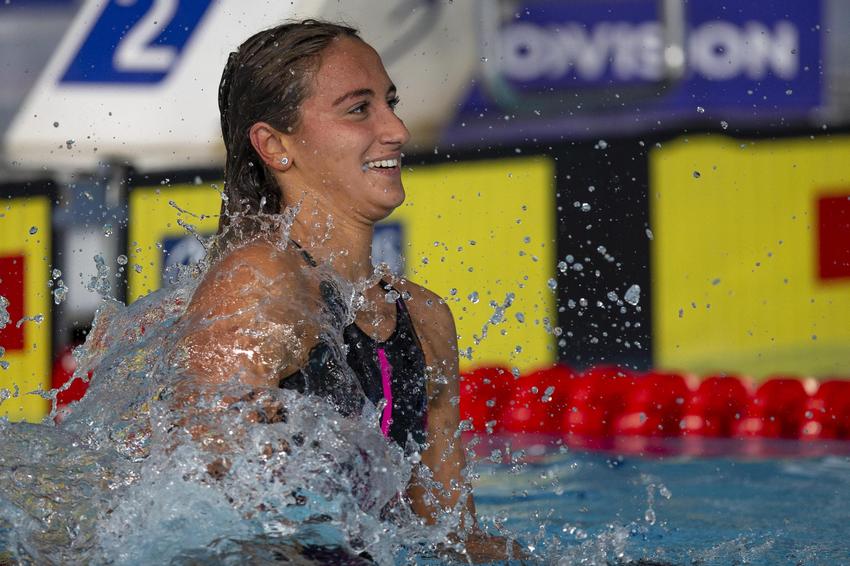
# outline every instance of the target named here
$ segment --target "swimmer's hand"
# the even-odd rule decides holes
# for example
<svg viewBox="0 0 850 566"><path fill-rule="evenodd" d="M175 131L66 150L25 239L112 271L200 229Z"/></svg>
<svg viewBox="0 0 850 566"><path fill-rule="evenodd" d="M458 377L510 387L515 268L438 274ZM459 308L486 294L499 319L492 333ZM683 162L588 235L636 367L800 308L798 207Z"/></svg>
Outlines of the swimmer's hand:
<svg viewBox="0 0 850 566"><path fill-rule="evenodd" d="M490 562L498 560L507 560L511 559L524 561L529 559L529 556L515 540L499 536L495 536L480 530L476 530L468 534L465 542L465 546L468 556L475 562Z"/></svg>
<svg viewBox="0 0 850 566"><path fill-rule="evenodd" d="M458 552L455 546L441 548L441 554L446 558L453 558L465 562L470 560L474 563L487 563L496 561L517 560L523 563L531 558L515 540L504 537L492 535L476 528L467 534L465 540L462 544L465 551L465 556ZM457 541L456 537L451 537L453 542Z"/></svg>

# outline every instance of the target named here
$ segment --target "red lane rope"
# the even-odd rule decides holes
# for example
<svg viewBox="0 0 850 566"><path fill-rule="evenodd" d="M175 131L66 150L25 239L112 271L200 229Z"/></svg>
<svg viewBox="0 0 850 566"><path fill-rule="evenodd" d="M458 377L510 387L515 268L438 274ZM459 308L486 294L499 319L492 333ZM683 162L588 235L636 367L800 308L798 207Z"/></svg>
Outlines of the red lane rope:
<svg viewBox="0 0 850 566"><path fill-rule="evenodd" d="M787 376L773 376L756 385L746 378L734 375L710 375L700 379L686 374L652 371L639 373L613 366L600 366L577 372L563 365L557 365L515 377L507 368L480 367L461 376L460 418L470 420L473 432L538 433L563 435L575 444L591 446L606 439L674 437L830 440L850 440L850 381L832 379L821 382Z"/></svg>

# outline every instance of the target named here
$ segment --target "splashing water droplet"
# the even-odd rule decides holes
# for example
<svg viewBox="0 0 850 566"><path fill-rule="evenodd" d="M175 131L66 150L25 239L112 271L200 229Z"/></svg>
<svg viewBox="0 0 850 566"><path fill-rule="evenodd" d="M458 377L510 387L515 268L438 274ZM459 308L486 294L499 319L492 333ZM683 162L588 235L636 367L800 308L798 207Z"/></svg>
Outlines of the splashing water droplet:
<svg viewBox="0 0 850 566"><path fill-rule="evenodd" d="M697 113L701 114L705 113L705 108L701 107L702 106L697 106L696 109Z"/></svg>
<svg viewBox="0 0 850 566"><path fill-rule="evenodd" d="M633 283L629 288L624 295L624 300L633 306L635 306L639 303L641 290L639 285Z"/></svg>
<svg viewBox="0 0 850 566"><path fill-rule="evenodd" d="M68 291L69 290L62 279L59 279L56 287L53 292L54 302L56 305L60 305L66 299Z"/></svg>
<svg viewBox="0 0 850 566"><path fill-rule="evenodd" d="M96 268L96 275L91 276L89 283L85 286L89 291L96 292L105 297L109 296L111 288L110 279L109 280L110 269L106 264L104 257L98 253L93 257Z"/></svg>
<svg viewBox="0 0 850 566"><path fill-rule="evenodd" d="M127 256L122 254L117 257L117 263L120 265L127 265L128 261L128 260Z"/></svg>
<svg viewBox="0 0 850 566"><path fill-rule="evenodd" d="M5 296L0 295L0 329L4 328L11 320L10 316L7 309L10 304L9 300Z"/></svg>
<svg viewBox="0 0 850 566"><path fill-rule="evenodd" d="M394 303L400 298L400 294L395 290L393 289L386 293L386 294L384 298L385 302L388 303Z"/></svg>
<svg viewBox="0 0 850 566"><path fill-rule="evenodd" d="M697 179L701 177L701 173L698 171L694 170L692 174L695 179Z"/></svg>
<svg viewBox="0 0 850 566"><path fill-rule="evenodd" d="M35 226L31 226L33 227L30 227L29 231L28 231L30 235L34 235L38 232L38 228Z"/></svg>
<svg viewBox="0 0 850 566"><path fill-rule="evenodd" d="M729 125L727 121L723 120L720 123L721 126L723 130L725 130L727 129Z"/></svg>
<svg viewBox="0 0 850 566"><path fill-rule="evenodd" d="M474 304L477 304L479 301L479 295L477 291L474 291L468 295L468 300Z"/></svg>

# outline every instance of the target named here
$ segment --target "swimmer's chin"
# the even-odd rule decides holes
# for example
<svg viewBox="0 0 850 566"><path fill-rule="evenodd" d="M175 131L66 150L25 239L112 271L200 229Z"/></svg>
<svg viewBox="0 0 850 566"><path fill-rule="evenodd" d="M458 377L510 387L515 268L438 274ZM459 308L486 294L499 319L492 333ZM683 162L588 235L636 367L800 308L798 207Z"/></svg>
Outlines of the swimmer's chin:
<svg viewBox="0 0 850 566"><path fill-rule="evenodd" d="M382 220L391 214L394 210L402 205L406 199L406 193L404 187L399 183L398 187L387 188L383 189L384 197L388 201L387 205L388 207L384 217L380 218Z"/></svg>
<svg viewBox="0 0 850 566"><path fill-rule="evenodd" d="M368 210L363 211L364 216L374 223L380 222L388 217L399 207L405 202L405 194L403 189L399 189L397 194L391 194L395 192L393 189L387 189L382 196L384 198L373 199Z"/></svg>

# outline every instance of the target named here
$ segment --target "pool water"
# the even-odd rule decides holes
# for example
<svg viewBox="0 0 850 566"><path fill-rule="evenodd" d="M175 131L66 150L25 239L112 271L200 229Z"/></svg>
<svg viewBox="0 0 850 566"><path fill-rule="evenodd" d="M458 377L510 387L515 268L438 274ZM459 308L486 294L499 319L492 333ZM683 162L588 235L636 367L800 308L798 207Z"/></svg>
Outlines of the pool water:
<svg viewBox="0 0 850 566"><path fill-rule="evenodd" d="M745 458L642 457L547 448L542 455L495 464L486 459L479 464L475 490L478 513L484 518L524 537L524 544L531 545L543 564L610 564L655 562L688 565L775 564L818 565L850 563L850 528L847 509L850 498L850 458L840 455L816 457ZM799 442L775 442L776 451L793 451ZM729 454L740 450L740 441L728 441Z"/></svg>

